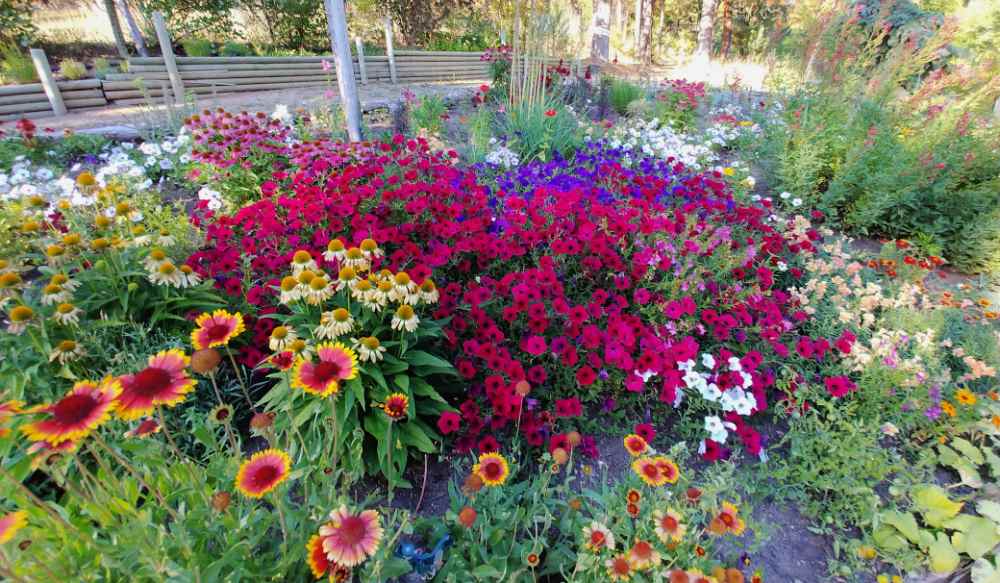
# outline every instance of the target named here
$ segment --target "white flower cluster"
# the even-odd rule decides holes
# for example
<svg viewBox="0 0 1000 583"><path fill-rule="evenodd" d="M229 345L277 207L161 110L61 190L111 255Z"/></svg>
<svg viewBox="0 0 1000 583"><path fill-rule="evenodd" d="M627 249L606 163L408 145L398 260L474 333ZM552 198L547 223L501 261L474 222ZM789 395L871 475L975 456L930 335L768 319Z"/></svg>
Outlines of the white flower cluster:
<svg viewBox="0 0 1000 583"><path fill-rule="evenodd" d="M98 161L92 172L98 185L104 187L112 178L134 182L137 188L149 188L154 184L149 175L153 170L165 171L190 161L190 136L183 133L175 138L156 142L146 142L137 147L134 143L127 142L105 147L97 156ZM84 169L82 164L76 164L68 169L58 169L59 173L48 167L35 165L24 156L18 156L8 171L0 170L0 200L9 200L39 195L50 201L64 199L77 206L87 206L95 203L93 196L83 193L78 187L73 177Z"/></svg>
<svg viewBox="0 0 1000 583"><path fill-rule="evenodd" d="M517 166L520 162L519 157L511 150L502 144L498 144L495 138L489 142L496 147L487 154L484 159L486 163L494 166L498 166L507 169Z"/></svg>
<svg viewBox="0 0 1000 583"><path fill-rule="evenodd" d="M664 159L672 157L692 169L699 170L715 161L717 157L710 143L697 136L678 132L668 125L661 125L657 119L646 121L635 119L614 127L609 133L606 139L611 147L625 149L636 155Z"/></svg>
<svg viewBox="0 0 1000 583"><path fill-rule="evenodd" d="M741 416L750 415L757 405L755 395L748 390L752 387L752 376L743 370L739 358L734 356L729 358L725 366L729 372L738 373L742 380L741 385L722 391L714 381L717 377L715 357L708 353L702 353L700 363L706 371L697 371L698 365L693 359L678 364L678 369L684 373L683 380L687 388L697 391L705 400L719 404L723 412L734 412ZM735 430L735 424L722 422L718 416L706 416L705 427L712 440L722 444L727 440L728 430Z"/></svg>
<svg viewBox="0 0 1000 583"><path fill-rule="evenodd" d="M205 186L198 191L197 195L199 200L208 201L207 206L209 209L214 211L222 208L224 204L224 200L220 192Z"/></svg>

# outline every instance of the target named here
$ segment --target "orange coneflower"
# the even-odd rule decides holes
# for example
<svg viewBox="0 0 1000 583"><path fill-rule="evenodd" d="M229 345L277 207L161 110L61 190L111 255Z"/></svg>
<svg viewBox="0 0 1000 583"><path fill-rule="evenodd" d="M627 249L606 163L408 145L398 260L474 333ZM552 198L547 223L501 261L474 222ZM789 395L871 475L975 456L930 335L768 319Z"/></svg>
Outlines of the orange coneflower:
<svg viewBox="0 0 1000 583"><path fill-rule="evenodd" d="M243 318L239 312L231 313L225 310L220 309L210 313L206 312L198 316L195 321L196 327L191 333L191 340L193 347L197 350L220 346L227 346L231 339L240 334L245 330Z"/></svg>
<svg viewBox="0 0 1000 583"><path fill-rule="evenodd" d="M478 459L478 463L474 465L473 472L480 477L485 485L491 487L499 486L505 483L509 475L509 468L507 460L500 454L496 452L488 452L480 455Z"/></svg>
<svg viewBox="0 0 1000 583"><path fill-rule="evenodd" d="M6 514L0 518L0 544L8 542L15 536L17 532L27 524L27 512L22 510L17 510Z"/></svg>
<svg viewBox="0 0 1000 583"><path fill-rule="evenodd" d="M735 505L729 502L723 502L721 509L711 521L707 529L714 534L721 535L728 533L738 536L742 534L745 528L745 524L738 514L739 510Z"/></svg>
<svg viewBox="0 0 1000 583"><path fill-rule="evenodd" d="M111 377L107 377L99 383L92 381L80 381L61 399L53 404L40 406L29 409L28 413L48 413L48 418L25 425L21 429L30 440L37 441L44 441L53 446L57 446L68 441L77 441L88 435L97 427L106 421L115 407L115 398L121 390L121 385Z"/></svg>
<svg viewBox="0 0 1000 583"><path fill-rule="evenodd" d="M171 407L183 401L188 393L195 387L197 381L189 377L185 369L190 363L190 359L181 350L172 349L157 353L149 358L147 367L134 374L124 375L119 378L122 389L116 400L117 406L117 415L124 420L132 420L148 415L157 407L162 406Z"/></svg>
<svg viewBox="0 0 1000 583"><path fill-rule="evenodd" d="M349 512L345 504L339 508L331 512L329 522L321 527L320 532L323 547L328 559L346 567L353 567L360 564L377 551L383 536L379 513L374 510L366 510L356 514Z"/></svg>
<svg viewBox="0 0 1000 583"><path fill-rule="evenodd" d="M277 487L288 477L291 467L291 459L286 453L278 449L270 448L256 453L249 459L242 463L235 481L235 488L246 496L253 498L260 498Z"/></svg>
<svg viewBox="0 0 1000 583"><path fill-rule="evenodd" d="M338 393L340 389L340 381L355 379L358 372L358 361L356 353L342 343L324 343L316 346L316 353L318 360L314 362L301 357L296 363L291 386L299 388L306 392L321 396L327 396Z"/></svg>
<svg viewBox="0 0 1000 583"><path fill-rule="evenodd" d="M626 449L631 456L636 457L646 452L648 448L648 445L645 439L636 434L629 434L624 438L623 442Z"/></svg>
<svg viewBox="0 0 1000 583"><path fill-rule="evenodd" d="M399 420L406 416L410 399L405 394L396 392L389 395L382 406L384 412L393 421Z"/></svg>

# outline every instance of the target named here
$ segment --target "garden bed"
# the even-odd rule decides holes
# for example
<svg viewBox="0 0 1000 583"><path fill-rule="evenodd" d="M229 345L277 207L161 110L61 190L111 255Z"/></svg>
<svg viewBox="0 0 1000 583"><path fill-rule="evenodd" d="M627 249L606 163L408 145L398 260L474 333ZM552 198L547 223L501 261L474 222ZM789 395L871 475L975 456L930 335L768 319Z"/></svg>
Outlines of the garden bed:
<svg viewBox="0 0 1000 583"><path fill-rule="evenodd" d="M190 117L177 135L125 144L76 135L54 142L25 121L0 149L3 310L3 478L11 488L0 527L4 575L28 579L307 580L329 575L372 581L434 573L439 581L596 581L617 577L641 581L871 581L882 576L974 569L979 583L994 569L998 417L996 368L1000 362L995 309L972 281L945 291L933 284L946 260L903 238L861 250L802 196L765 187L766 147L788 131L790 99L707 89L678 79L649 87L576 75L558 65L547 70L544 99L511 104L501 76L468 99L408 96L392 113L369 116L370 142L343 143L334 113L206 111Z"/></svg>

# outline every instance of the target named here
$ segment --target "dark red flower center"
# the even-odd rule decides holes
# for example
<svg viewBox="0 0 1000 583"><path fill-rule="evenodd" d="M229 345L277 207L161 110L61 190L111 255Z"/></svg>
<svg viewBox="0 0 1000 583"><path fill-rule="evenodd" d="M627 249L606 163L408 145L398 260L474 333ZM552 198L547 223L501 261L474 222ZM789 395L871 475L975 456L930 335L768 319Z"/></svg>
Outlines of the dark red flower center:
<svg viewBox="0 0 1000 583"><path fill-rule="evenodd" d="M342 369L340 365L334 362L326 361L321 361L315 366L314 373L316 380L323 384L325 384L333 380L340 378L340 374Z"/></svg>
<svg viewBox="0 0 1000 583"><path fill-rule="evenodd" d="M229 410L226 408L220 408L216 413L216 419L221 421L227 419L230 414Z"/></svg>
<svg viewBox="0 0 1000 583"><path fill-rule="evenodd" d="M161 368L153 367L148 367L134 375L131 384L138 393L145 396L155 396L170 387L172 377L169 372Z"/></svg>
<svg viewBox="0 0 1000 583"><path fill-rule="evenodd" d="M656 480L659 476L659 469L656 465L652 464L648 464L643 467L643 472L648 478Z"/></svg>
<svg viewBox="0 0 1000 583"><path fill-rule="evenodd" d="M678 525L678 521L674 517L667 515L662 520L662 525L665 530L669 531L673 531L677 529Z"/></svg>
<svg viewBox="0 0 1000 583"><path fill-rule="evenodd" d="M206 329L206 333L210 341L220 341L225 340L231 329L230 325L223 323L217 323Z"/></svg>
<svg viewBox="0 0 1000 583"><path fill-rule="evenodd" d="M482 470L484 477L490 480L498 480L502 475L503 471L502 466L498 461L491 460L483 463Z"/></svg>
<svg viewBox="0 0 1000 583"><path fill-rule="evenodd" d="M592 545L597 546L602 546L605 541L605 536L603 532L599 531L592 531L590 538Z"/></svg>
<svg viewBox="0 0 1000 583"><path fill-rule="evenodd" d="M255 487L262 488L270 485L280 476L280 472L279 468L272 464L268 464L260 467L252 472L251 481Z"/></svg>
<svg viewBox="0 0 1000 583"><path fill-rule="evenodd" d="M363 539L367 530L364 520L358 516L349 516L341 520L339 531L341 540L344 544L351 545L359 544Z"/></svg>
<svg viewBox="0 0 1000 583"><path fill-rule="evenodd" d="M79 423L87 419L98 405L97 400L92 396L85 394L75 394L66 397L59 401L53 408L52 413L55 420L62 424L70 425Z"/></svg>
<svg viewBox="0 0 1000 583"><path fill-rule="evenodd" d="M635 556L641 559L646 559L651 557L652 551L651 545L645 541L638 541L634 546L632 550Z"/></svg>
<svg viewBox="0 0 1000 583"><path fill-rule="evenodd" d="M732 527L735 523L735 519L731 514L727 513L722 513L720 516L720 520L728 527Z"/></svg>

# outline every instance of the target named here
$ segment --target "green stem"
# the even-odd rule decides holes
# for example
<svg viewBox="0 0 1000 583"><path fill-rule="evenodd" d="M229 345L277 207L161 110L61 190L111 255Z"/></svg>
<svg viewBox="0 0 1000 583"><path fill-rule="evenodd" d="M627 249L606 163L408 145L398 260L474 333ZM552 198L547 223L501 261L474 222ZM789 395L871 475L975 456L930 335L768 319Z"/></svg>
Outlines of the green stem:
<svg viewBox="0 0 1000 583"><path fill-rule="evenodd" d="M240 368L237 363L231 350L227 350L227 352L235 373L240 383L241 388L248 403L252 411L257 412L249 394L248 389Z"/></svg>
<svg viewBox="0 0 1000 583"><path fill-rule="evenodd" d="M157 409L157 413L162 430L167 441L178 460L183 462L187 459L181 452L173 438L173 437L167 425L163 414L162 407L158 406Z"/></svg>
<svg viewBox="0 0 1000 583"><path fill-rule="evenodd" d="M139 472L122 456L107 444L99 434L94 432L95 441L104 449L125 469L138 481L140 485L155 496L160 504L171 516L175 521L179 521L179 517L173 509L167 504L165 499L159 491L148 484Z"/></svg>
<svg viewBox="0 0 1000 583"><path fill-rule="evenodd" d="M29 489L20 481L19 481L4 468L0 467L0 473L11 482L33 503L47 512L55 520L74 532L83 539L84 535L73 525L67 521L52 508L43 501Z"/></svg>
<svg viewBox="0 0 1000 583"><path fill-rule="evenodd" d="M392 465L392 452L394 448L392 440L392 429L393 421L390 419L387 424L387 433L386 437L387 453L387 470L388 492L388 503L391 505L393 498L394 467Z"/></svg>

